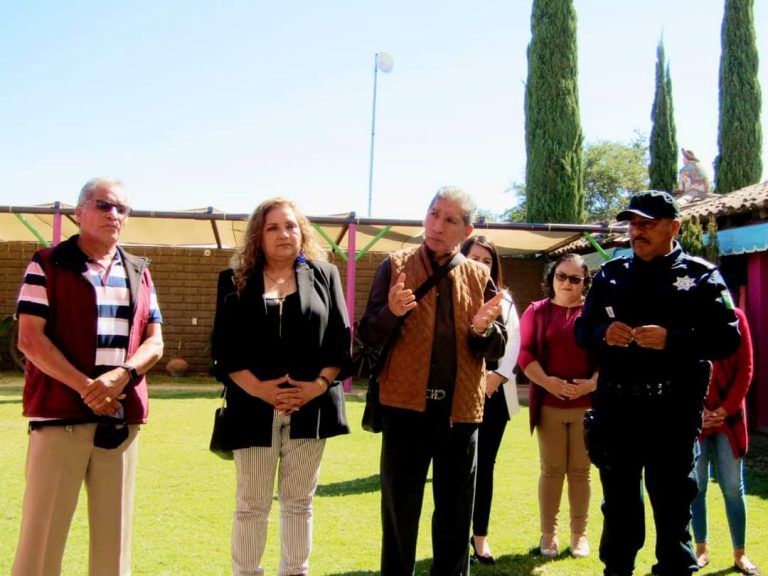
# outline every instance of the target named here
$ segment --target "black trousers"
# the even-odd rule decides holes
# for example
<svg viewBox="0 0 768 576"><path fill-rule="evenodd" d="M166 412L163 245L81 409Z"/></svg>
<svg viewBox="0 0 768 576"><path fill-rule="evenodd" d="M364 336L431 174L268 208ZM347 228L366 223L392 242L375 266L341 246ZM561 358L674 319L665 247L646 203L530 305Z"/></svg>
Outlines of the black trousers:
<svg viewBox="0 0 768 576"><path fill-rule="evenodd" d="M432 519L433 562L431 572L432 576L465 576L469 574L468 543L475 487L477 436L478 424L451 424L439 401L429 401L426 413L390 408L384 408L381 460L382 514L382 541L381 576L410 576L414 574L418 529L428 471L431 462L433 468L432 485L434 508Z"/></svg>
<svg viewBox="0 0 768 576"><path fill-rule="evenodd" d="M600 557L605 566L605 575L630 576L634 570L636 554L644 544L645 528L643 477L653 513L656 530L655 554L657 561L652 573L662 576L685 576L698 570L689 530L691 517L690 506L698 491L695 472L695 440L697 433L696 416L680 404L661 399L641 399L609 403L610 407L596 401L597 416L606 426L608 461L600 467L603 496L602 510L604 519L600 548Z"/></svg>
<svg viewBox="0 0 768 576"><path fill-rule="evenodd" d="M494 471L496 459L509 418L503 387L499 387L496 393L485 400L484 417L478 433L477 466L477 475L472 528L473 534L480 536L487 536L492 502L494 481Z"/></svg>

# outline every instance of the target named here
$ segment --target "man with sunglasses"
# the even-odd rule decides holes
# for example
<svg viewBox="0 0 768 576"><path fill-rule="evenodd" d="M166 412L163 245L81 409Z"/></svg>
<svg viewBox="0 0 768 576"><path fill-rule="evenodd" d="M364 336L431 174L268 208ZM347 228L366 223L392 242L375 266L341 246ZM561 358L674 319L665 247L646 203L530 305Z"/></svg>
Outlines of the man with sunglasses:
<svg viewBox="0 0 768 576"><path fill-rule="evenodd" d="M131 574L131 527L139 426L147 419L147 390L144 374L162 357L163 348L160 313L146 259L128 254L117 245L130 211L121 182L111 179L92 179L82 188L75 213L81 232L52 248L37 251L27 268L18 299L19 346L27 358L22 413L30 420L25 492L19 542L12 574L16 576L47 576L60 574L67 536L83 482L87 486L90 535L89 575L122 576Z"/></svg>
<svg viewBox="0 0 768 576"><path fill-rule="evenodd" d="M712 359L727 357L737 349L740 339L732 299L717 268L705 260L687 255L674 239L682 225L677 202L667 192L647 191L632 196L628 208L617 215L619 221L629 221L629 237L633 255L610 260L596 275L576 327L577 341L597 354L599 379L592 412L586 418L588 452L600 472L603 489L603 532L599 550L605 576L630 576L634 570L636 553L643 547L645 535L642 477L654 512L657 562L651 571L661 576L686 575L699 570L689 534L690 506L698 491L694 467L694 445L700 429L704 397L708 386Z"/></svg>

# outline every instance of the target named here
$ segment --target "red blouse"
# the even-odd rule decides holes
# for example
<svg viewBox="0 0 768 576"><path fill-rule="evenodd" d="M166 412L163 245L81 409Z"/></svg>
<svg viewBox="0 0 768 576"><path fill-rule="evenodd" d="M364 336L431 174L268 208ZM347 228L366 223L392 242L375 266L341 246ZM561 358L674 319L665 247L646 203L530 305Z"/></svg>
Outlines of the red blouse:
<svg viewBox="0 0 768 576"><path fill-rule="evenodd" d="M581 315L582 306L568 308L553 303L547 299L531 303L520 319L520 330L521 346L517 364L524 371L531 362L538 361L546 373L569 381L575 378L591 378L594 371L587 350L577 345L574 332L575 321ZM563 408L591 407L591 394L572 400L562 400L556 397L537 384L531 383L529 396L532 428L537 424L541 405Z"/></svg>

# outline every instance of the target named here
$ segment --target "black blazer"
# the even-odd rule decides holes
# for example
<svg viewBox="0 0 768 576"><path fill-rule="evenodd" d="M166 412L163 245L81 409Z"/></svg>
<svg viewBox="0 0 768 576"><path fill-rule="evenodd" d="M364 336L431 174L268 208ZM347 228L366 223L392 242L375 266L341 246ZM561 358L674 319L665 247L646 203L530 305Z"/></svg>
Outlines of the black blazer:
<svg viewBox="0 0 768 576"><path fill-rule="evenodd" d="M211 345L215 376L226 386L230 438L233 449L271 445L273 406L248 394L228 377L230 373L248 369L262 380L275 378L285 374L285 366L278 366L268 354L262 354L264 339L276 337L272 332L263 329L267 321L262 267L257 267L242 293L238 296L234 283L234 272L230 269L221 272L218 280L217 303ZM301 344L295 352L295 362L287 371L292 378L307 381L315 379L323 367L336 366L342 368L336 380L326 393L316 398L291 415L291 438L323 438L349 433L344 406L344 393L338 382L349 374L351 363L351 332L338 269L329 263L310 261L296 265L296 275L303 325L299 336Z"/></svg>

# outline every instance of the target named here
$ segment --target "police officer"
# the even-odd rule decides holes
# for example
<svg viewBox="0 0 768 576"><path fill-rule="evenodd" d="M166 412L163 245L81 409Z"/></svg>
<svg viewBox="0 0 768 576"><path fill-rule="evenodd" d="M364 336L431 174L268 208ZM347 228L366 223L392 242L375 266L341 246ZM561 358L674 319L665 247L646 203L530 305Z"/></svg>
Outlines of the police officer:
<svg viewBox="0 0 768 576"><path fill-rule="evenodd" d="M662 576L686 575L698 570L689 532L690 505L697 492L694 464L694 444L701 425L701 414L711 366L709 360L728 356L737 349L740 339L731 297L717 268L704 260L687 255L674 239L682 224L676 200L666 192L648 191L635 194L617 220L629 222L629 234L633 255L610 260L596 275L576 327L578 342L596 353L600 374L592 412L586 416L588 450L602 478L604 523L599 553L607 576L629 576L633 572L636 554L644 544L645 535L642 479L643 473L656 524L656 560L652 573Z"/></svg>

